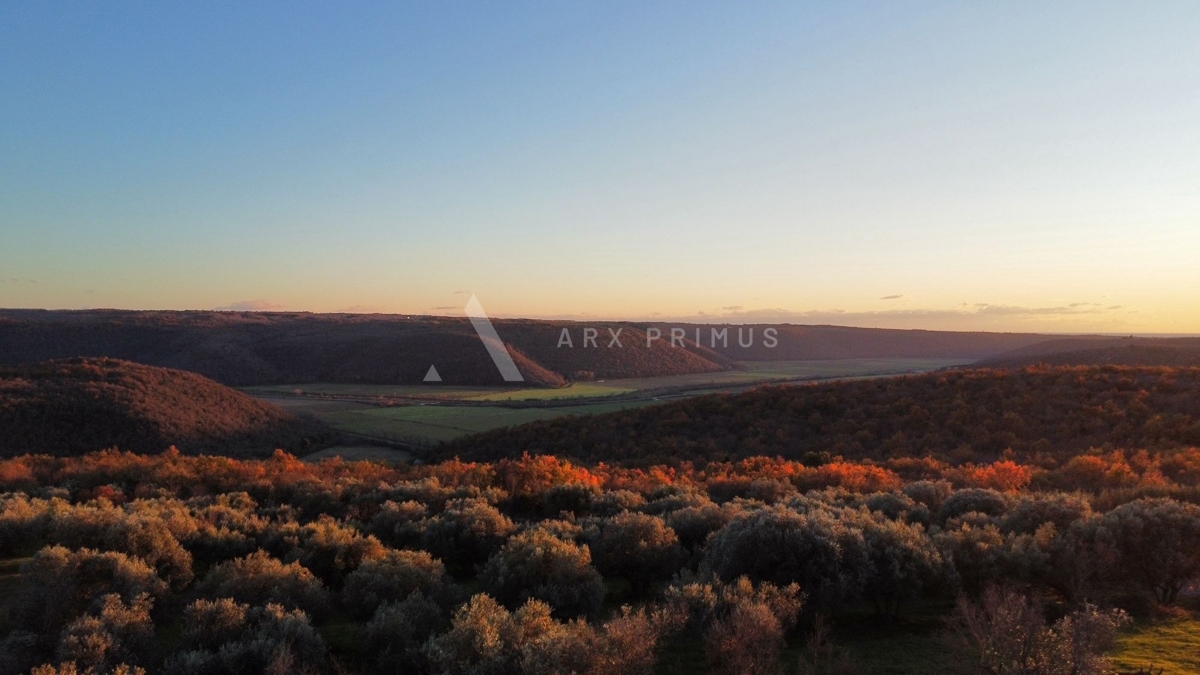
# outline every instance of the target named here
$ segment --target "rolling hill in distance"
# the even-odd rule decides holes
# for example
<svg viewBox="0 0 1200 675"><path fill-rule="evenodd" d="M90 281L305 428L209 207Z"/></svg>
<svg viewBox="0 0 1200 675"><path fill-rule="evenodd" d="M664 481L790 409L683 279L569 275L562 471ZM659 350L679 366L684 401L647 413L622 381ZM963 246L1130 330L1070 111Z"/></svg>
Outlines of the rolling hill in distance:
<svg viewBox="0 0 1200 675"><path fill-rule="evenodd" d="M1200 367L1200 338L1130 338L1119 338L1053 340L1036 344L981 361L979 366L1018 367L1036 364L1059 365L1078 365L1179 366Z"/></svg>
<svg viewBox="0 0 1200 675"><path fill-rule="evenodd" d="M420 384L433 364L446 385L500 385L504 382L467 318L391 315L242 312L85 310L81 311L0 310L0 365L15 365L82 356L116 358L143 364L191 371L230 386L325 382L387 384ZM1043 360L1054 354L1121 346L1120 338L1068 337L1031 334L853 328L836 326L655 324L626 322L588 323L512 319L493 322L528 385L558 387L570 381L673 376L737 369L737 362L877 358L949 358ZM1163 339L1142 339L1137 346L1192 349ZM671 347L671 328L682 328L685 348ZM597 330L596 346L584 346L586 328ZM774 348L763 338L767 327L776 331ZM661 330L662 339L646 340L649 329ZM565 328L574 346L559 345ZM612 333L618 334L621 347L608 347ZM1164 355L1155 364L1177 365ZM727 330L728 338L713 337Z"/></svg>
<svg viewBox="0 0 1200 675"><path fill-rule="evenodd" d="M269 456L277 447L301 453L327 440L330 435L321 424L246 395L197 374L104 358L74 358L0 370L0 458L25 454L76 455L109 448L146 453L159 453L173 445L190 454L203 452L234 456Z"/></svg>

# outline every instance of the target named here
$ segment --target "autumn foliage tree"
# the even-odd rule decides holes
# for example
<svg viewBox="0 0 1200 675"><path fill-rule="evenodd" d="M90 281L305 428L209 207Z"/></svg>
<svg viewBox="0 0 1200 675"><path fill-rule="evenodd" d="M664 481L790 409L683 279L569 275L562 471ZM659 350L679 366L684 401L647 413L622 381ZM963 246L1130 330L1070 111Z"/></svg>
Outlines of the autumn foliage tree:
<svg viewBox="0 0 1200 675"><path fill-rule="evenodd" d="M541 529L516 534L482 568L480 578L485 588L499 600L510 606L518 606L531 599L546 603L557 616L566 617L592 614L599 608L605 593L603 579L592 565L589 548L564 541Z"/></svg>

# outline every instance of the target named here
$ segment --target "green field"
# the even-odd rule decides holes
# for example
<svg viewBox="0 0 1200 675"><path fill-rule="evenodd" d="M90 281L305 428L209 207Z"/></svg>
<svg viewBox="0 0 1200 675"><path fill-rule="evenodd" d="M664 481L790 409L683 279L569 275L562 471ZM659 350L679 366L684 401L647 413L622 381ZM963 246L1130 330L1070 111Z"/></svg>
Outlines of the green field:
<svg viewBox="0 0 1200 675"><path fill-rule="evenodd" d="M577 398L599 398L635 392L637 388L593 383L573 383L565 387L555 388L525 389L510 391L500 391L479 396L473 396L468 400L479 401L523 401L551 400Z"/></svg>
<svg viewBox="0 0 1200 675"><path fill-rule="evenodd" d="M517 408L486 406L445 406L436 404L388 407L365 407L360 409L330 413L320 416L337 429L353 433L421 445L427 445L489 430L570 415L593 414L649 405L655 401L614 402L538 408Z"/></svg>
<svg viewBox="0 0 1200 675"><path fill-rule="evenodd" d="M379 398L407 398L412 397L450 400L465 399L492 395L503 392L516 392L522 390L514 388L469 387L434 384L424 385L387 385L365 384L323 383L309 383L296 385L266 385L241 388L245 393L256 396L281 396Z"/></svg>
<svg viewBox="0 0 1200 675"><path fill-rule="evenodd" d="M890 375L921 372L970 363L967 359L919 359L897 358L893 359L856 359L754 362L740 362L736 370L661 377L621 379L614 379L597 382L606 386L639 390L650 390L680 387L692 387L711 384L733 386L784 380L854 377L874 375Z"/></svg>
<svg viewBox="0 0 1200 675"><path fill-rule="evenodd" d="M1191 618L1151 624L1139 624L1125 634L1120 640L1113 656L1114 665L1120 670L1134 670L1152 665L1157 669L1161 667L1163 675L1194 675L1200 672L1200 620Z"/></svg>
<svg viewBox="0 0 1200 675"><path fill-rule="evenodd" d="M347 461L370 461L384 463L406 462L412 458L412 454L403 450L377 446L333 446L305 456L301 459L307 462L318 462L325 459L340 458Z"/></svg>
<svg viewBox="0 0 1200 675"><path fill-rule="evenodd" d="M936 359L849 359L814 361L744 362L734 370L700 374L574 383L562 388L464 387L440 385L389 385L321 383L248 387L242 390L299 413L311 414L336 429L366 437L423 447L485 431L568 415L595 414L659 403L688 396L742 390L755 385L773 382L872 377L921 372L963 364L962 360Z"/></svg>

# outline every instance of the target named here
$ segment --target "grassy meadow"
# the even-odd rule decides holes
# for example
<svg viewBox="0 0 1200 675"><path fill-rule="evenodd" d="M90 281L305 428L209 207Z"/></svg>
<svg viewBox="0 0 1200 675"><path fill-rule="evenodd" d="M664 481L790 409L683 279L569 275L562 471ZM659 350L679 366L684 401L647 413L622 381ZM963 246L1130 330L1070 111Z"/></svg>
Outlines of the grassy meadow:
<svg viewBox="0 0 1200 675"><path fill-rule="evenodd" d="M1122 636L1113 655L1113 664L1120 670L1132 670L1152 664L1157 669L1162 668L1162 675L1194 675L1200 672L1200 617L1192 616L1157 622L1138 623Z"/></svg>
<svg viewBox="0 0 1200 675"><path fill-rule="evenodd" d="M571 415L594 414L650 405L655 401L615 401L582 405L546 407L518 407L439 405L418 405L387 407L368 407L325 414L323 419L337 429L361 435L425 445L500 428Z"/></svg>

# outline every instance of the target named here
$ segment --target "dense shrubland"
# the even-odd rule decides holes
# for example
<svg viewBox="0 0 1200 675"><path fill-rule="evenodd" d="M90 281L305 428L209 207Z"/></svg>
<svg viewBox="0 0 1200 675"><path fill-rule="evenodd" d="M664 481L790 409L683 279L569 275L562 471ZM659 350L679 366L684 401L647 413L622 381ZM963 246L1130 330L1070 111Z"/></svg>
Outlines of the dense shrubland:
<svg viewBox="0 0 1200 675"><path fill-rule="evenodd" d="M1200 449L1097 451L1048 465L1012 461L954 465L932 458L898 457L877 462L795 461L758 457L737 462L644 467L582 466L549 456L528 456L486 464L457 461L400 467L332 460L310 465L281 452L266 460L102 452L78 458L30 456L0 461L0 559L25 558L19 576L5 580L0 673L133 672L196 674L236 672L650 673L664 645L700 638L713 673L853 672L852 660L826 637L825 619L862 607L891 622L920 606L945 607L948 633L968 672L1000 672L979 659L1000 657L1023 666L1069 652L1080 673L1105 672L1097 653L1126 619L1115 607L1138 613L1179 602L1183 590L1200 579ZM1009 654L996 640L1016 625L1036 652ZM783 647L808 641L799 664Z"/></svg>

